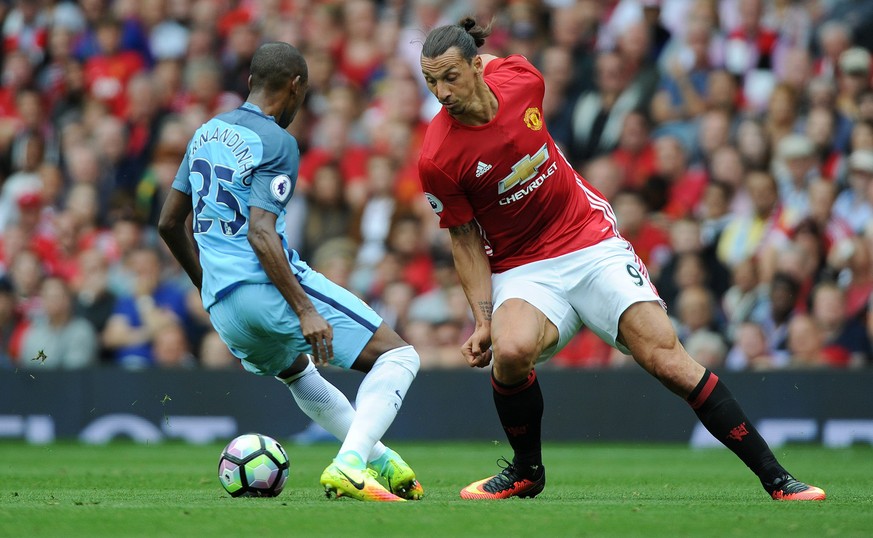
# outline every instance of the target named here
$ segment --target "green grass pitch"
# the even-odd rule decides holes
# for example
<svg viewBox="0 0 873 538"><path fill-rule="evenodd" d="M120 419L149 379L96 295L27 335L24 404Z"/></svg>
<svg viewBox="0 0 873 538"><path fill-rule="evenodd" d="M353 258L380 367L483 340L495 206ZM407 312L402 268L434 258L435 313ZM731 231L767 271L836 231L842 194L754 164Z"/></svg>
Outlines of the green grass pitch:
<svg viewBox="0 0 873 538"><path fill-rule="evenodd" d="M873 448L859 447L838 450L806 446L790 446L777 451L778 458L798 477L824 487L830 497L823 503L781 503L769 500L752 474L727 450L699 450L667 445L546 444L545 451L548 485L539 498L483 502L462 501L457 495L461 487L496 470L495 459L511 455L507 446L490 442L393 444L416 470L427 494L422 502L371 504L346 499L326 500L318 483L319 474L338 448L330 443L306 447L286 445L291 461L291 474L285 491L275 499L231 499L218 483L216 470L220 447L176 444L138 445L127 443L93 446L65 443L35 447L18 442L0 442L0 536L150 536L202 536L259 538L269 536L414 536L432 537L455 536L623 536L873 536Z"/></svg>

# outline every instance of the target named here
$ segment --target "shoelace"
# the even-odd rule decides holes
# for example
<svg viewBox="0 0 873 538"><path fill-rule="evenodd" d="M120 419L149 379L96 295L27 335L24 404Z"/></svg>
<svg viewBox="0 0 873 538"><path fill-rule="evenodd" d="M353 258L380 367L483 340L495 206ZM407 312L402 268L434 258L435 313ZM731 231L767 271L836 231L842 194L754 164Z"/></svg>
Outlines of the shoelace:
<svg viewBox="0 0 873 538"><path fill-rule="evenodd" d="M801 492L805 491L810 488L808 485L797 480L793 478L790 478L783 483L779 488L784 494L792 494Z"/></svg>
<svg viewBox="0 0 873 538"><path fill-rule="evenodd" d="M497 462L498 466L502 468L501 472L493 477L493 478L483 485L483 489L491 493L496 493L504 490L510 487L516 482L520 481L521 477L518 472L515 466L505 458L501 457Z"/></svg>
<svg viewBox="0 0 873 538"><path fill-rule="evenodd" d="M770 489L771 492L783 491L781 492L787 495L801 492L810 489L808 485L795 479L793 476L786 474L773 482Z"/></svg>

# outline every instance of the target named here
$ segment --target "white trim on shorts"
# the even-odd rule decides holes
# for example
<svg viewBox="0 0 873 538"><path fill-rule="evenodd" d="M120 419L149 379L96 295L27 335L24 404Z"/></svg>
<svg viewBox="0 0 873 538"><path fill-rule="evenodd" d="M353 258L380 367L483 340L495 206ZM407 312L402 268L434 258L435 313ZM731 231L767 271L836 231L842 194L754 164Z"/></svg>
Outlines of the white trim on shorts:
<svg viewBox="0 0 873 538"><path fill-rule="evenodd" d="M629 353L626 347L617 342L619 321L622 314L632 305L639 302L657 302L666 307L649 278L647 269L626 239L616 237L559 257L529 263L492 276L492 298L495 310L510 298L522 299L541 311L559 330L559 339L556 345L544 350L537 362L548 360L564 347L585 324L607 343L625 353Z"/></svg>

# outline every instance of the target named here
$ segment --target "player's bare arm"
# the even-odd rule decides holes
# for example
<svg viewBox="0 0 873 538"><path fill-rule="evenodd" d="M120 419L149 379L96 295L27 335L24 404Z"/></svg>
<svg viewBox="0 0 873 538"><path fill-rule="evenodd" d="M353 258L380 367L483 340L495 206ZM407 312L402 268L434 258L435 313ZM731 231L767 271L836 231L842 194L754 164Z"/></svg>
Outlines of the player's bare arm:
<svg viewBox="0 0 873 538"><path fill-rule="evenodd" d="M192 227L188 225L187 220L192 211L192 205L191 196L171 188L161 212L158 227L160 235L168 246L172 254L184 269L195 286L200 289L202 285L202 269L195 245Z"/></svg>
<svg viewBox="0 0 873 538"><path fill-rule="evenodd" d="M250 207L249 231L247 237L265 272L297 315L300 321L303 336L312 346L315 363L323 363L333 359L333 348L332 344L333 330L330 324L318 313L289 267L286 253L282 246L281 239L275 230L277 215L256 207Z"/></svg>
<svg viewBox="0 0 873 538"><path fill-rule="evenodd" d="M475 220L462 225L449 228L451 239L453 256L460 280L473 313L476 324L474 332L462 347L462 353L471 367L483 367L489 365L491 358L491 322L493 311L490 264L483 245L480 229Z"/></svg>

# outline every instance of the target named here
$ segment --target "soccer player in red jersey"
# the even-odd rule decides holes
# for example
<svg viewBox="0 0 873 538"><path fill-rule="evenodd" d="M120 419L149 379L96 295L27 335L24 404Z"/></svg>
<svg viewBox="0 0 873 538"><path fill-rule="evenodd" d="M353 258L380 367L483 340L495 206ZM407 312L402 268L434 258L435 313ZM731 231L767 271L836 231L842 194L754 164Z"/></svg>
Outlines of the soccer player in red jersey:
<svg viewBox="0 0 873 538"><path fill-rule="evenodd" d="M450 231L455 264L475 318L475 330L461 350L471 367L484 367L493 362L491 381L497 413L515 454L512 462L503 462L501 472L463 488L462 499L496 499L537 496L546 485L541 450L542 395L534 366L556 354L584 324L613 346L631 354L639 364L673 392L687 400L705 427L753 470L772 498L784 500L824 500L824 491L796 480L783 468L719 377L694 361L681 346L643 264L618 231L611 205L570 166L549 134L542 120L543 76L521 55L502 58L476 53L490 32L467 17L458 24L439 27L429 34L423 46L420 67L429 88L444 106L428 128L418 167L423 188L443 227Z"/></svg>

